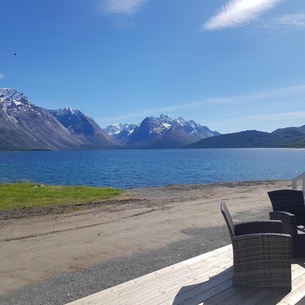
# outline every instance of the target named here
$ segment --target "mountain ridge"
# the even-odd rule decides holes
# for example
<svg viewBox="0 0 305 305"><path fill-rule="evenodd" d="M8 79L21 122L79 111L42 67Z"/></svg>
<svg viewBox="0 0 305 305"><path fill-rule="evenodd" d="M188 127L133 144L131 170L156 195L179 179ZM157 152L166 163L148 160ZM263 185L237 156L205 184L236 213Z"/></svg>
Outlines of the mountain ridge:
<svg viewBox="0 0 305 305"><path fill-rule="evenodd" d="M247 130L234 133L222 134L216 131L211 131L207 126L203 126L192 120L187 121L181 117L174 119L162 113L159 117L147 117L137 124L115 124L102 128L90 117L78 110L69 107L55 110L48 110L33 104L23 93L11 88L0 88L0 150L54 150L99 149L177 148L242 148L265 147L305 147L305 126L280 128L270 133L256 130Z"/></svg>
<svg viewBox="0 0 305 305"><path fill-rule="evenodd" d="M86 115L77 109L73 109L69 107L66 107L62 109L52 110L47 111L54 116L71 134L81 139L84 143L83 148L87 147L96 149L101 148L119 148L121 145L107 133L90 117Z"/></svg>
<svg viewBox="0 0 305 305"><path fill-rule="evenodd" d="M177 119L172 119L169 115L162 114L158 117L146 117L141 123L128 125L129 124L116 124L108 126L104 130L129 147L136 148L179 148L183 146L199 140L200 139L219 135L218 131L212 131L207 127L199 124L192 120L188 121L180 117Z"/></svg>
<svg viewBox="0 0 305 305"><path fill-rule="evenodd" d="M270 133L254 130L249 130L219 135L218 137L212 138L203 139L197 142L185 146L184 148L301 148L305 147L305 125L300 127L294 127L280 128Z"/></svg>
<svg viewBox="0 0 305 305"><path fill-rule="evenodd" d="M46 109L37 106L31 103L29 99L21 93L14 89L4 88L0 90L0 150L60 150L110 148L120 147L113 139L103 142L102 140L107 139L109 135L105 135L101 140L101 135L104 135L104 131L100 127L97 128L98 134L90 138L72 133L53 115Z"/></svg>
<svg viewBox="0 0 305 305"><path fill-rule="evenodd" d="M148 117L138 124L115 124L105 129L103 129L90 117L78 110L67 107L62 109L50 110L34 105L30 101L23 93L11 88L1 88L0 93L0 150L55 150L88 149L153 148L179 148L203 138L218 135L219 133L211 131L208 127L200 125L194 121L187 121L180 117L177 119L173 119L167 115L161 113L160 117Z"/></svg>

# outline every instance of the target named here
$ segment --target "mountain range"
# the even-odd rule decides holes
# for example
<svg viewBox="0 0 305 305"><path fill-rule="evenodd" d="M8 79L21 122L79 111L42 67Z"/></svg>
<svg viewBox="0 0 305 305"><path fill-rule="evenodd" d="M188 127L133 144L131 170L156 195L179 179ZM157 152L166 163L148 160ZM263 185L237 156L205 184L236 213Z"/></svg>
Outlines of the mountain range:
<svg viewBox="0 0 305 305"><path fill-rule="evenodd" d="M14 89L0 89L0 150L58 150L87 149L158 148L242 148L265 147L305 147L305 126L297 127L280 128L270 133L254 130L250 130L226 134L221 134L197 123L193 120L187 121L180 117L175 119L163 114L158 117L147 117L141 122L137 124L114 124L103 129L90 117L78 110L67 108L55 110L48 110L35 105L22 93Z"/></svg>
<svg viewBox="0 0 305 305"><path fill-rule="evenodd" d="M173 119L166 115L163 114L158 117L147 117L139 125L131 124L132 125L122 124L110 125L104 130L110 134L122 144L132 148L180 148L191 143L197 142L201 139L221 135L216 131L212 131L207 127L199 124L192 120L187 121L180 117L177 119Z"/></svg>
<svg viewBox="0 0 305 305"><path fill-rule="evenodd" d="M0 90L0 150L60 150L83 149L108 149L131 148L179 148L197 141L204 138L219 135L219 133L197 123L193 121L187 121L181 118L177 119L173 119L166 115L162 115L158 118L152 117L148 117L138 124L118 124L109 126L103 129L90 117L77 110L69 108L54 110L50 110L39 107L31 103L29 99L22 93L14 89L5 88Z"/></svg>
<svg viewBox="0 0 305 305"><path fill-rule="evenodd" d="M0 150L60 150L118 148L122 146L108 134L101 129L93 119L81 113L68 108L61 110L48 110L31 104L29 99L21 93L13 89L0 89Z"/></svg>

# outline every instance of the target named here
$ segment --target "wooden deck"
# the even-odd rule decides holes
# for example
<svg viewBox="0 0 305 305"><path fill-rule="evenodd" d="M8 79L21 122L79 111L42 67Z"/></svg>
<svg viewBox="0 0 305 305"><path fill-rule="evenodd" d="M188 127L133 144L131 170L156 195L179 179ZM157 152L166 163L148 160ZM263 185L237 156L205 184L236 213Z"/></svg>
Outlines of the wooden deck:
<svg viewBox="0 0 305 305"><path fill-rule="evenodd" d="M122 304L129 305L163 305L167 304L176 305L180 304L193 305L197 305L210 304L214 305L261 304L271 305L278 304L290 304L305 305L305 259L300 259L292 261L292 291L290 292L280 290L232 287L232 249L230 245L224 247L165 268L105 290L72 302L66 305L118 305Z"/></svg>

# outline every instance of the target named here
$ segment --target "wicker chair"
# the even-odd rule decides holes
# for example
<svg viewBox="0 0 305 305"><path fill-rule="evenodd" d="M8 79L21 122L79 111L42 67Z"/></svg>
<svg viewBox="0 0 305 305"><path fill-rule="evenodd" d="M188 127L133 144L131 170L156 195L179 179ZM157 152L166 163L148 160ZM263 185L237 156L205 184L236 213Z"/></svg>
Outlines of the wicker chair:
<svg viewBox="0 0 305 305"><path fill-rule="evenodd" d="M263 220L265 221L256 221L234 224L230 214L224 202L221 202L221 212L224 217L230 233L233 250L233 286L241 286L264 287L291 290L291 236L287 234L282 234L282 225L281 221Z"/></svg>
<svg viewBox="0 0 305 305"><path fill-rule="evenodd" d="M298 190L286 189L282 189L280 190L276 190L268 192L269 197L272 205L273 211L283 211L288 212L295 215L296 219L297 225L305 225L305 211L304 196L303 191Z"/></svg>
<svg viewBox="0 0 305 305"><path fill-rule="evenodd" d="M292 238L292 257L305 257L305 211L304 198L303 191L287 189L288 190L277 190L269 192L268 193L272 206L274 212L270 212L270 220L281 220L283 224L283 233L290 234Z"/></svg>

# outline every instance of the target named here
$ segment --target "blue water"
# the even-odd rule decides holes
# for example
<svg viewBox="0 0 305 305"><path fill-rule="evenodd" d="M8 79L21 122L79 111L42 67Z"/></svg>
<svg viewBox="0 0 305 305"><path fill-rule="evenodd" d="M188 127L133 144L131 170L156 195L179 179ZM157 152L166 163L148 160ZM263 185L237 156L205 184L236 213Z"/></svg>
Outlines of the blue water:
<svg viewBox="0 0 305 305"><path fill-rule="evenodd" d="M121 189L161 186L172 184L199 184L242 181L276 179L291 179L305 171L305 149L178 149L176 150L112 150L90 151L46 151L24 152L0 152L0 183L22 181L27 181L55 185L82 185L123 188Z"/></svg>

